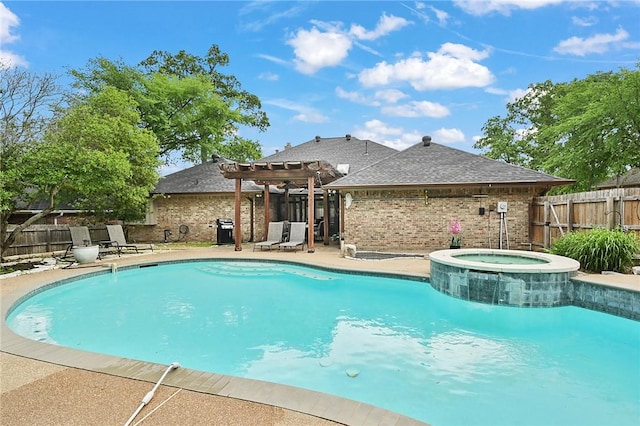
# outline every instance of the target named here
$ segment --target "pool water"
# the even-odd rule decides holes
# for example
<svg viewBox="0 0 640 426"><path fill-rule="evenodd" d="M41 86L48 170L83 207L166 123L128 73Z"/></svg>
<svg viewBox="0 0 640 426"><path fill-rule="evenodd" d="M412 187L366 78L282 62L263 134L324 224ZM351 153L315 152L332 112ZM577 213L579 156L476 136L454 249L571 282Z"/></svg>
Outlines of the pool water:
<svg viewBox="0 0 640 426"><path fill-rule="evenodd" d="M278 263L257 262L207 261L122 270L60 285L34 295L12 310L6 322L15 332L29 338L75 348L165 364L176 361L186 368L270 381L312 389L377 405L436 425L545 425L636 425L640 416L640 322L573 307L525 309L478 304L442 295L425 282L338 273Z"/></svg>
<svg viewBox="0 0 640 426"><path fill-rule="evenodd" d="M452 255L453 258L490 264L519 265L526 265L545 264L550 262L541 258L537 258L521 256L498 254L480 254L472 253L470 254Z"/></svg>

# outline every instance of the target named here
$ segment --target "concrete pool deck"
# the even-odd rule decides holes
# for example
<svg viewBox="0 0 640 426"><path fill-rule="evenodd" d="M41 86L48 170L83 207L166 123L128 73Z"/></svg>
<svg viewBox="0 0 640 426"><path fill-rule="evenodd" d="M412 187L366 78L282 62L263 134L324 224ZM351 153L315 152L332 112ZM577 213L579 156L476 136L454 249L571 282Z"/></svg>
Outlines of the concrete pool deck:
<svg viewBox="0 0 640 426"><path fill-rule="evenodd" d="M106 265L114 263L120 266L149 262L209 258L237 258L286 260L333 268L398 273L426 278L429 274L429 261L421 258L402 258L374 261L353 260L341 257L337 247L319 245L314 253L301 252L253 251L253 244L246 244L241 252L235 252L233 245L174 249L160 245L154 253L117 257L111 256L95 264L21 275L0 280L0 292L3 317L0 338L0 425L95 424L99 425L124 424L165 370L167 366L83 352L36 342L17 336L5 326L4 316L17 297L47 283L98 270L104 270ZM425 424L379 408L325 394L252 380L235 378L183 369L169 373L153 399L134 420L134 424L150 414L144 421L145 425L205 424L236 425L398 425ZM640 276L626 275L581 275L580 279L590 282L640 291Z"/></svg>

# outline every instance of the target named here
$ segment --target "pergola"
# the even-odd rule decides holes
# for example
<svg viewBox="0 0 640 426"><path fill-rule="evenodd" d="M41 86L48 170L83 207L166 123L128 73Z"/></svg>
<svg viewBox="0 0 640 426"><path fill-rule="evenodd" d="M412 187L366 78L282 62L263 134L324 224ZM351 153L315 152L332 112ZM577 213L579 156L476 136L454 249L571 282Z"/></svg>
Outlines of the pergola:
<svg viewBox="0 0 640 426"><path fill-rule="evenodd" d="M270 194L269 185L294 184L307 187L308 193L308 228L307 232L308 252L315 253L314 242L314 189L317 183L321 189L323 184L330 183L343 175L332 167L329 163L319 160L312 161L260 162L244 163L221 163L220 168L224 177L228 179L235 179L235 248L236 252L242 250L241 242L242 238L241 219L241 196L242 180L250 180L265 187L264 194L264 230L268 229L268 225L271 220L270 215ZM323 194L325 214L324 218L328 218L328 192L323 187ZM328 221L324 220L324 239L328 239Z"/></svg>

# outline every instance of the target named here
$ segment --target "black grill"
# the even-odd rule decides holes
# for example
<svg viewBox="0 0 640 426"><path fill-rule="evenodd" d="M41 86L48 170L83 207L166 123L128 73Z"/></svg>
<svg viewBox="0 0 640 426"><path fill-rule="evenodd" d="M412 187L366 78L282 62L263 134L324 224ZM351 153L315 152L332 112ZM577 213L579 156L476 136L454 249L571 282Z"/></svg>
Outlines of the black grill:
<svg viewBox="0 0 640 426"><path fill-rule="evenodd" d="M226 218L217 218L217 244L229 244L234 242L233 233L234 223L232 219Z"/></svg>

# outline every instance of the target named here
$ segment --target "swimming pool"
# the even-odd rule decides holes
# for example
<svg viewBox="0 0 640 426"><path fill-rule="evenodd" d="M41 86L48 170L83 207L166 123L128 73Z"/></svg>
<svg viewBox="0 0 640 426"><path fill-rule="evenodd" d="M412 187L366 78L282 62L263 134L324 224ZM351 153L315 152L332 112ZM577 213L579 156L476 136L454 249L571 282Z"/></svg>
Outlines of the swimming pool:
<svg viewBox="0 0 640 426"><path fill-rule="evenodd" d="M14 331L29 338L81 349L168 364L174 360L189 368L260 379L310 388L378 405L435 424L633 424L639 417L640 323L574 307L529 310L477 304L448 297L433 290L426 282L380 278L267 262L206 261L122 270L60 285L39 293L12 309L6 321Z"/></svg>

